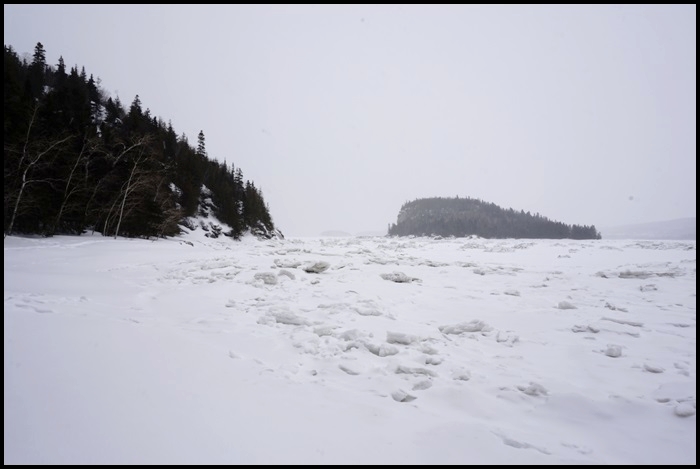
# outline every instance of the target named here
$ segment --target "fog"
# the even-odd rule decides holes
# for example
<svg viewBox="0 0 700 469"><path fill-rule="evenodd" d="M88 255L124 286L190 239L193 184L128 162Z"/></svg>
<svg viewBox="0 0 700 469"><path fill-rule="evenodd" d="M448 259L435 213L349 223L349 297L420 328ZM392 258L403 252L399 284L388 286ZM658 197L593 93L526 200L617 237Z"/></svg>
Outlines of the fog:
<svg viewBox="0 0 700 469"><path fill-rule="evenodd" d="M4 5L4 42L29 59L37 42L43 43L48 63L55 65L62 55L68 67L75 65L100 78L103 90L127 107L138 94L143 106L188 137L194 147L200 130L204 131L208 156L240 168L262 191L276 225L286 236L314 236L331 229L354 233L384 233L404 202L423 197L473 197L571 224L610 226L691 217L696 215L696 5L645 6L391 6L266 6Z"/></svg>

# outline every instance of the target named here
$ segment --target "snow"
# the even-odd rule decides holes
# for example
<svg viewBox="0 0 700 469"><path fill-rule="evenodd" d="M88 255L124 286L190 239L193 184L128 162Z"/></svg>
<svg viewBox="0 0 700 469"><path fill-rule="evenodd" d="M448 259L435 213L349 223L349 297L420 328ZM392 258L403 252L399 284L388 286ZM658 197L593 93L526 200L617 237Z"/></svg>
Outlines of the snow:
<svg viewBox="0 0 700 469"><path fill-rule="evenodd" d="M181 237L155 241L91 236L7 237L4 242L4 463L11 464L687 464L696 464L696 241L564 240L510 240L348 237L259 240L253 237L209 239L198 229Z"/></svg>

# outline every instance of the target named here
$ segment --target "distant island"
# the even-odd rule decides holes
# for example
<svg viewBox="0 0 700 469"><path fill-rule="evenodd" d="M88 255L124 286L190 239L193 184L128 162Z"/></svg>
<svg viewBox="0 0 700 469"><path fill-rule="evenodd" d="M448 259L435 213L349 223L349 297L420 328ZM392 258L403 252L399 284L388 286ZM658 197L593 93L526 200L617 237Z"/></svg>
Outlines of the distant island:
<svg viewBox="0 0 700 469"><path fill-rule="evenodd" d="M505 209L495 204L472 198L450 198L435 197L418 199L403 204L400 210L395 224L390 224L388 231L389 236L446 236L463 237L474 235L485 238L592 239L601 239L601 235L593 225L569 225L549 219L537 213L533 215L529 212Z"/></svg>

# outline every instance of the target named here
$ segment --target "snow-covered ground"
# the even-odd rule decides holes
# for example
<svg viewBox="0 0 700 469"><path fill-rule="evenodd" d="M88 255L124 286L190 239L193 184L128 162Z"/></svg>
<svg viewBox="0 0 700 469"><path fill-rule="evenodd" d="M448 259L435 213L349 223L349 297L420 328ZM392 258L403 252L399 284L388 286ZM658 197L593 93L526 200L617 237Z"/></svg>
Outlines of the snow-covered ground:
<svg viewBox="0 0 700 469"><path fill-rule="evenodd" d="M696 241L586 241L399 238L308 238L262 241L248 237L239 242L193 236L155 241L96 237L6 238L4 242L4 463L13 463L434 464L696 464Z"/></svg>

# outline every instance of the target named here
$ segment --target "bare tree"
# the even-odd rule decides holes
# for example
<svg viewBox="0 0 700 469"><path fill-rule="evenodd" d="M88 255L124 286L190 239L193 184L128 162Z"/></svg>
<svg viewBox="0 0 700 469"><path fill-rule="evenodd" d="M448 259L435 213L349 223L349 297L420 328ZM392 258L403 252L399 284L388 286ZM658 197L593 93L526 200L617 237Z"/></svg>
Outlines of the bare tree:
<svg viewBox="0 0 700 469"><path fill-rule="evenodd" d="M115 240L118 236L124 212L124 208L126 203L127 198L138 186L137 182L143 182L138 178L134 178L141 163L145 161L144 150L142 147L138 156L135 160L128 179L125 184L123 192L123 197L121 202L117 224L114 236Z"/></svg>
<svg viewBox="0 0 700 469"><path fill-rule="evenodd" d="M81 163L85 162L89 153L95 150L98 144L97 140L89 139L86 137L71 169L63 193L61 205L58 212L52 228L52 234L55 234L57 228L63 215L65 209L70 198L80 191L81 187L79 184L71 185L76 174L76 171ZM85 178L87 178L88 165L85 163Z"/></svg>
<svg viewBox="0 0 700 469"><path fill-rule="evenodd" d="M126 219L134 216L141 211L147 210L149 205L158 207L162 216L153 227L160 233L166 230L173 218L179 215L179 211L165 214L165 210L170 208L167 203L172 201L170 191L163 191L162 188L166 180L167 167L155 157L156 152L149 137L142 137L126 148L115 158L114 165L121 161L123 165L130 165L128 173L118 192L105 216L103 227L103 235L112 232L111 227L114 226L113 234L116 239L122 231L123 224Z"/></svg>
<svg viewBox="0 0 700 469"><path fill-rule="evenodd" d="M50 142L40 141L34 141L30 140L32 128L35 122L37 112L39 105L35 106L28 128L26 136L17 167L17 171L21 175L13 209L9 224L4 234L4 238L12 234L13 228L23 195L27 187L31 184L41 182L50 182L45 178L31 178L32 171L42 159L72 138L70 135ZM13 150L6 148L6 152Z"/></svg>

